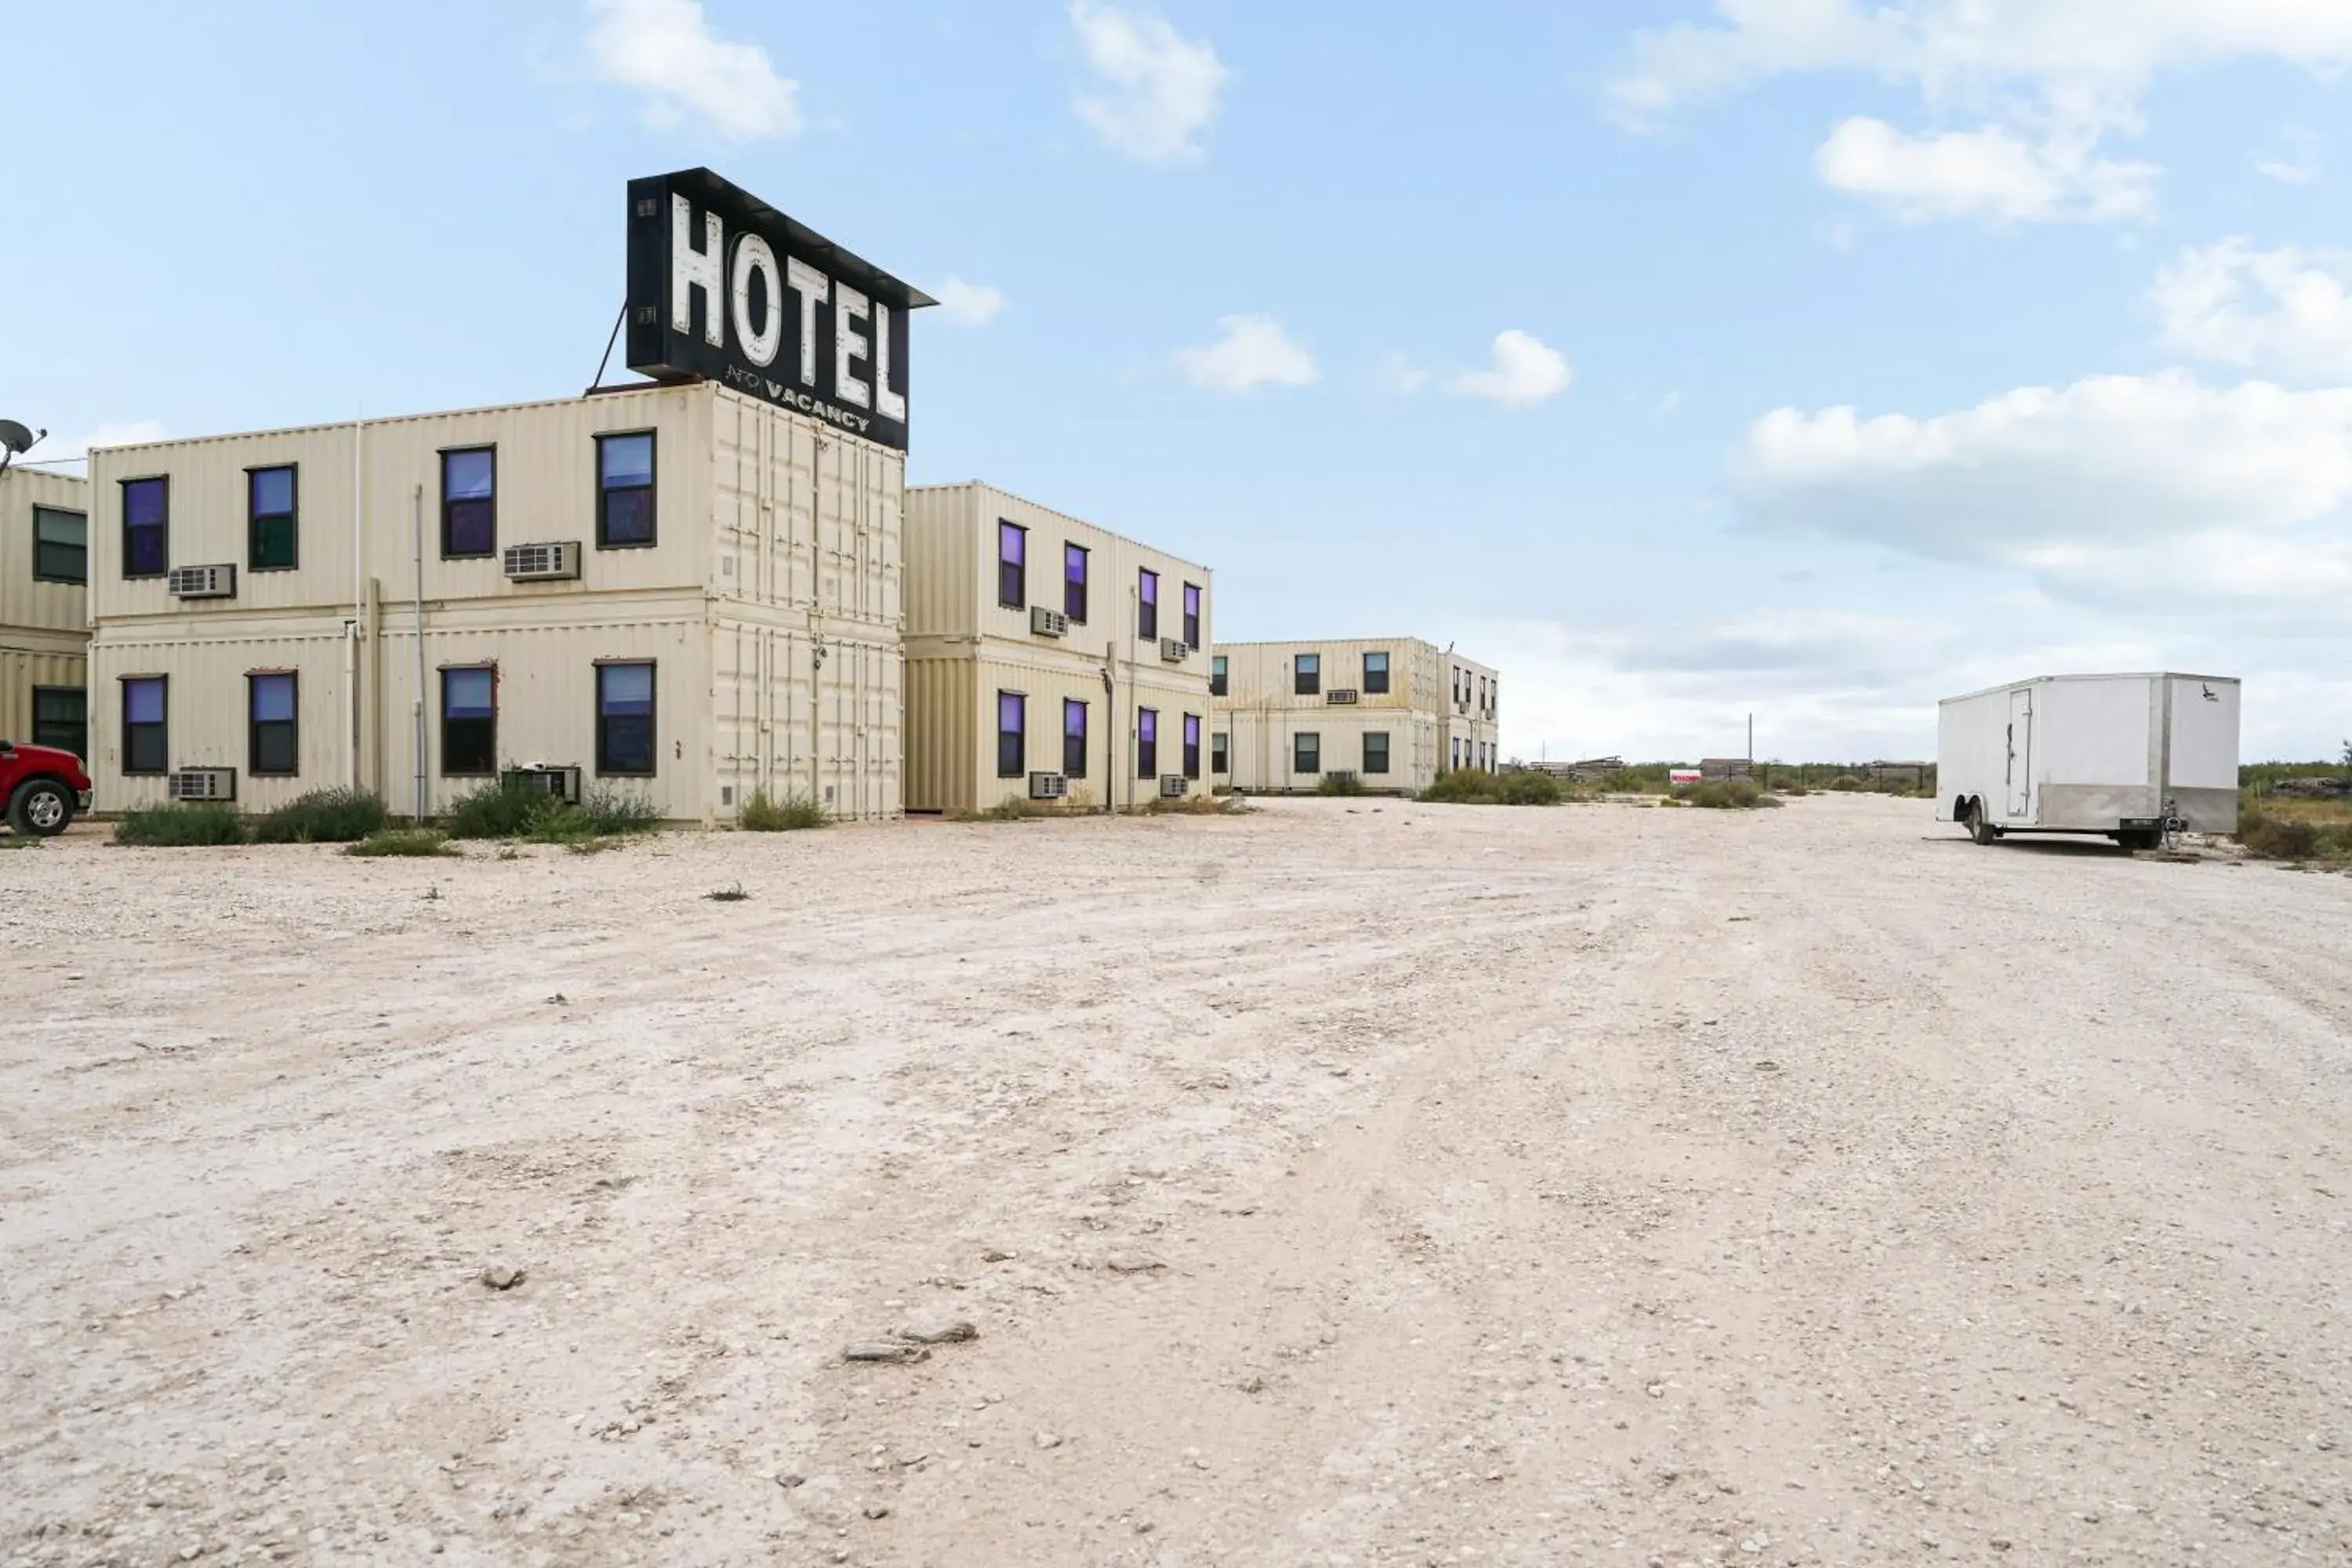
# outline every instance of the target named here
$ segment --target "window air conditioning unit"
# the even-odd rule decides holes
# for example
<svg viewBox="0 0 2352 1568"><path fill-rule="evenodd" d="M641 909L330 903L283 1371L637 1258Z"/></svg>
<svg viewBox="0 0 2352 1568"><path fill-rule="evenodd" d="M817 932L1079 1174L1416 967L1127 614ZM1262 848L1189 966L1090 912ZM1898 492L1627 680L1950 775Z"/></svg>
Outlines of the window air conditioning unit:
<svg viewBox="0 0 2352 1568"><path fill-rule="evenodd" d="M576 541L509 545L503 552L503 573L509 581L576 580L580 574L580 544Z"/></svg>
<svg viewBox="0 0 2352 1568"><path fill-rule="evenodd" d="M1069 623L1066 615L1044 605L1035 605L1031 608L1031 626L1034 635L1056 637L1063 637L1068 634Z"/></svg>
<svg viewBox="0 0 2352 1568"><path fill-rule="evenodd" d="M1067 798L1067 777L1063 773L1037 772L1028 774L1029 796L1032 800L1058 800Z"/></svg>
<svg viewBox="0 0 2352 1568"><path fill-rule="evenodd" d="M1164 799L1182 798L1187 792L1188 780L1181 774L1166 774L1160 777L1160 796Z"/></svg>
<svg viewBox="0 0 2352 1568"><path fill-rule="evenodd" d="M505 770L501 776L502 786L509 791L541 795L572 805L578 805L582 797L583 769L578 766L541 763L531 763Z"/></svg>
<svg viewBox="0 0 2352 1568"><path fill-rule="evenodd" d="M1326 693L1327 705L1356 705L1359 701L1359 691L1352 689L1332 689Z"/></svg>
<svg viewBox="0 0 2352 1568"><path fill-rule="evenodd" d="M174 596L184 599L234 597L236 593L236 569L233 563L173 568L169 573L167 582L169 590Z"/></svg>
<svg viewBox="0 0 2352 1568"><path fill-rule="evenodd" d="M1192 649L1185 643L1178 639L1162 637L1160 641L1160 656L1165 662L1181 663L1191 656Z"/></svg>
<svg viewBox="0 0 2352 1568"><path fill-rule="evenodd" d="M184 768L170 774L168 780L168 797L174 802L226 802L236 800L236 770L229 767Z"/></svg>

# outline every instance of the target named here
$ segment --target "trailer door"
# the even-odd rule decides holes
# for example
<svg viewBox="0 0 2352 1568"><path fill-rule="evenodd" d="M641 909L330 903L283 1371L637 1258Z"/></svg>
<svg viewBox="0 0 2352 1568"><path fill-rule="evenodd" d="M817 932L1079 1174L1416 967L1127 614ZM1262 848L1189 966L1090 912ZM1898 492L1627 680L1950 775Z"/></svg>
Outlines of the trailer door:
<svg viewBox="0 0 2352 1568"><path fill-rule="evenodd" d="M2032 801L2031 761L2032 709L2032 690L2029 688L2015 690L2011 693L2007 751L2007 820L2013 823L2029 821L2032 817Z"/></svg>

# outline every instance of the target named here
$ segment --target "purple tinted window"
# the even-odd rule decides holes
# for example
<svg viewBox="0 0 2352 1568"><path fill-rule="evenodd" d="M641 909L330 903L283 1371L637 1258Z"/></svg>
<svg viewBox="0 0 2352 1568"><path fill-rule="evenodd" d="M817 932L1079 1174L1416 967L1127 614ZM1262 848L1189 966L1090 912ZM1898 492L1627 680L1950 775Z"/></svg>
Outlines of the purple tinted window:
<svg viewBox="0 0 2352 1568"><path fill-rule="evenodd" d="M159 679L135 679L123 681L125 721L135 724L162 723L164 720L164 682Z"/></svg>
<svg viewBox="0 0 2352 1568"><path fill-rule="evenodd" d="M1138 636L1147 639L1158 637L1157 609L1159 579L1156 573L1145 569L1139 573L1139 605Z"/></svg>
<svg viewBox="0 0 2352 1568"><path fill-rule="evenodd" d="M1066 563L1065 614L1070 620L1082 622L1087 618L1088 552L1085 547L1066 543Z"/></svg>
<svg viewBox="0 0 2352 1568"><path fill-rule="evenodd" d="M124 575L132 577L163 575L169 568L168 516L168 480L159 477L124 481L121 488L124 527Z"/></svg>
<svg viewBox="0 0 2352 1568"><path fill-rule="evenodd" d="M1021 694L1000 691L999 698L998 773L1001 778L1020 778L1025 768L1025 697Z"/></svg>
<svg viewBox="0 0 2352 1568"><path fill-rule="evenodd" d="M1154 710L1140 710L1139 726L1139 738L1148 742L1156 742L1156 727L1157 714Z"/></svg>

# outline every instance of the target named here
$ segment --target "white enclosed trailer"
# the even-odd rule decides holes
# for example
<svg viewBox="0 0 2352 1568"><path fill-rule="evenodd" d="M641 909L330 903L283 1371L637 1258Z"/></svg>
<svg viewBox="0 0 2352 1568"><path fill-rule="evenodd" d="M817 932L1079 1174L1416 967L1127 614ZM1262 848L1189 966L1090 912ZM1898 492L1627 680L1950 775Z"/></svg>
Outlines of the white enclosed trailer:
<svg viewBox="0 0 2352 1568"><path fill-rule="evenodd" d="M2234 679L2164 672L2039 678L1943 700L1939 715L1938 819L1965 824L1980 845L2011 833L2098 834L2132 847L2153 847L2169 826L2214 834L2235 830L2238 813L2240 682Z"/></svg>

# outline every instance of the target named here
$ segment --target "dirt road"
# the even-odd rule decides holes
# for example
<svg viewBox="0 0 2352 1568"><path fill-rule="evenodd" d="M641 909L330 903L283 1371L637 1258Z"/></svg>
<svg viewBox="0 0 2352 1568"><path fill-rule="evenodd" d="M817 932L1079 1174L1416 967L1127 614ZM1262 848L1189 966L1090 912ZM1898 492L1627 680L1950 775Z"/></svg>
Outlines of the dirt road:
<svg viewBox="0 0 2352 1568"><path fill-rule="evenodd" d="M1916 803L1818 797L1768 814L1292 802L1239 818L854 828L775 837L677 836L603 855L360 864L325 850L118 851L87 836L0 858L0 1561L894 1564L2337 1563L2352 1557L2352 879L2032 845L1971 847ZM948 1317L978 1330L912 1363L845 1363L844 1347Z"/></svg>

